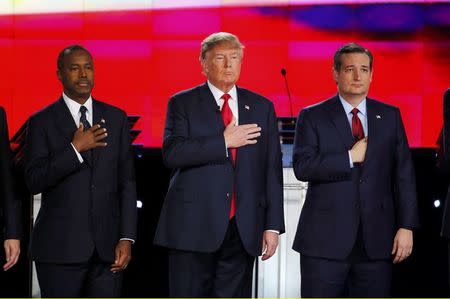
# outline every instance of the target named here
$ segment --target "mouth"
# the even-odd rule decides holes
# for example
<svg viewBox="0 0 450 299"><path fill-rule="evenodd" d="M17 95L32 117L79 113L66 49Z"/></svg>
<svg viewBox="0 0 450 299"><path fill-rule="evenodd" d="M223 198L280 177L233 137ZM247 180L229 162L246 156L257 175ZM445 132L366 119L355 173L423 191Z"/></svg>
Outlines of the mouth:
<svg viewBox="0 0 450 299"><path fill-rule="evenodd" d="M77 85L81 87L88 87L90 86L90 82L84 81L80 81L82 82L78 82Z"/></svg>

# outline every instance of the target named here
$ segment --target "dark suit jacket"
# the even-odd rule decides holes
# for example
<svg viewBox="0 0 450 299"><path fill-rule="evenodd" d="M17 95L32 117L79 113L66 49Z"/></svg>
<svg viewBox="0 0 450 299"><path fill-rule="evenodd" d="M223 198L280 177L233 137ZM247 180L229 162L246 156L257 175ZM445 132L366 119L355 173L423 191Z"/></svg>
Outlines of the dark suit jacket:
<svg viewBox="0 0 450 299"><path fill-rule="evenodd" d="M0 106L0 199L1 203L0 210L1 225L0 223L1 231L0 236L6 239L20 239L22 233L21 218L21 205L14 191L14 183L12 169L12 159L6 116L4 109Z"/></svg>
<svg viewBox="0 0 450 299"><path fill-rule="evenodd" d="M443 102L444 121L443 138L443 150L444 156L442 160L441 166L445 172L450 173L450 89L447 89L444 95ZM441 234L443 237L450 238L450 192L447 192L446 202L441 230Z"/></svg>
<svg viewBox="0 0 450 299"><path fill-rule="evenodd" d="M136 239L136 194L134 166L130 143L129 126L125 112L107 104L93 100L93 123L98 124L104 118L108 134L106 147L92 150L92 161L80 163L71 144L76 125L64 101L62 98L29 118L26 143L25 162L26 183L33 194L42 193L41 206L31 237L31 255L35 261L51 263L77 263L87 261L91 256L95 247L101 259L107 262L114 262L114 250L120 238Z"/></svg>
<svg viewBox="0 0 450 299"><path fill-rule="evenodd" d="M415 176L409 148L399 109L371 99L367 99L368 139L368 146L365 160L362 167L350 168L348 151L353 146L353 139L349 122L337 95L328 100L302 110L298 117L293 155L293 160L295 175L300 180L309 182L306 198L301 214L293 248L305 255L334 259L345 259L350 253L354 244L359 224L361 223L363 242L369 258L376 259L387 259L391 257L394 236L398 228L416 228L418 224L418 216L416 196Z"/></svg>
<svg viewBox="0 0 450 299"><path fill-rule="evenodd" d="M230 203L234 183L236 194L236 221L243 244L247 252L254 256L260 255L263 231L270 229L284 231L281 151L273 103L263 97L245 89L237 88L239 113L239 124L257 123L262 129L262 134L258 139L258 144L237 148L236 168L227 156L223 133L224 125L215 100L206 83L192 89L181 92L172 97L168 105L163 147L163 158L166 165L174 171L161 214L155 238L156 244L176 249L200 252L212 252L218 249L224 238L229 221Z"/></svg>

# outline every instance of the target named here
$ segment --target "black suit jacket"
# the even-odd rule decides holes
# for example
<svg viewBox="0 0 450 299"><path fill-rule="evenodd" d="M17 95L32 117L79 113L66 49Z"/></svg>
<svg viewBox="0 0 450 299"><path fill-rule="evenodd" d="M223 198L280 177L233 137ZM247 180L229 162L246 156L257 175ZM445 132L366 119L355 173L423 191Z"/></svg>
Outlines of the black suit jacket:
<svg viewBox="0 0 450 299"><path fill-rule="evenodd" d="M25 167L26 183L33 194L42 193L41 206L31 237L31 255L35 261L51 263L77 263L87 261L92 255L94 247L104 262L114 262L114 250L120 238L136 239L136 192L134 166L130 143L129 126L125 112L108 104L93 100L93 124L99 124L103 118L108 135L106 147L92 150L92 161L80 163L71 143L74 133L77 128L68 108L61 97L59 100L32 116L28 123L25 157Z"/></svg>
<svg viewBox="0 0 450 299"><path fill-rule="evenodd" d="M306 198L301 214L293 248L305 255L334 259L344 259L350 254L355 241L359 225L361 224L363 242L369 258L378 259L390 259L394 236L398 228L407 228L412 229L418 227L418 216L414 170L406 137L399 110L395 107L367 98L368 144L365 161L361 167L350 168L348 152L352 147L354 141L348 120L339 98L335 97L311 107L303 109L298 117L293 155L295 176L300 180L309 182Z"/></svg>
<svg viewBox="0 0 450 299"><path fill-rule="evenodd" d="M14 190L14 182L12 168L12 157L10 145L6 115L4 109L0 106L0 184L0 195L1 205L0 209L1 227L2 230L0 235L6 239L20 239L22 234L21 217L21 205Z"/></svg>
<svg viewBox="0 0 450 299"><path fill-rule="evenodd" d="M236 167L232 167L231 154L226 157L226 150L223 133L224 125L215 100L206 83L192 89L181 92L172 97L168 106L163 147L163 158L166 165L174 171L162 210L155 238L156 244L176 249L200 252L212 252L218 249L224 238L229 221L230 203L234 183L236 194L236 221L243 244L247 252L254 256L260 255L263 231L270 229L284 232L281 150L273 104L263 97L245 89L237 88L239 116L239 124L257 123L262 129L262 134L255 145L249 145L237 149Z"/></svg>
<svg viewBox="0 0 450 299"><path fill-rule="evenodd" d="M443 100L443 115L444 119L443 140L443 150L444 156L441 162L441 166L447 174L450 172L450 89L447 89L444 95ZM450 192L447 192L446 203L444 211L443 220L441 230L441 234L443 237L450 238Z"/></svg>

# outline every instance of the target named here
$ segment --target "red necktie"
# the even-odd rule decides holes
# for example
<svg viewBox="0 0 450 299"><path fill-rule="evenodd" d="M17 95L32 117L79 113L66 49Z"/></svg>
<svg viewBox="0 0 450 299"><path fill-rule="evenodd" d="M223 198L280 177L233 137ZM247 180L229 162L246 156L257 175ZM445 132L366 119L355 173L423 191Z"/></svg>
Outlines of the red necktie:
<svg viewBox="0 0 450 299"><path fill-rule="evenodd" d="M232 111L231 110L229 106L229 99L232 97L228 94L223 94L221 98L225 100L224 101L221 112L222 118L224 122L225 127L226 126L232 121L233 117ZM231 204L231 208L229 218L231 219L235 214L235 193L233 189ZM231 155L232 157L233 165L235 165L236 161L236 148L230 148ZM234 185L233 188L234 189Z"/></svg>
<svg viewBox="0 0 450 299"><path fill-rule="evenodd" d="M355 108L350 112L353 114L352 121L352 132L355 142L359 140L364 138L365 136L362 124L357 114L358 114L359 110L356 108Z"/></svg>

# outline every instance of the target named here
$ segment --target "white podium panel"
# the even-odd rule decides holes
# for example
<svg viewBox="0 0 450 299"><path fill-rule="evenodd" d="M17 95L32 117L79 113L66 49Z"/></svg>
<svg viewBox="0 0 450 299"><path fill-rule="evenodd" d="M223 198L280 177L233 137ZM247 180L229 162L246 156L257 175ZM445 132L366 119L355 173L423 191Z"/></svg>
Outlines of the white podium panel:
<svg viewBox="0 0 450 299"><path fill-rule="evenodd" d="M274 256L268 260L263 262L259 257L258 262L257 297L264 298L300 298L300 255L292 249L292 246L296 231L301 209L303 205L307 188L307 183L298 181L295 176L292 168L283 168L284 188L284 206L286 233L281 235L278 249Z"/></svg>

